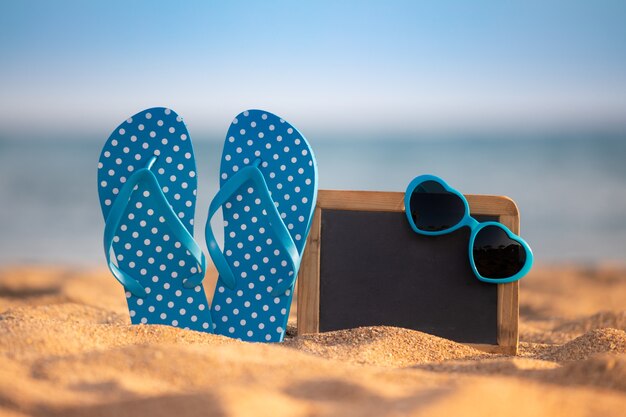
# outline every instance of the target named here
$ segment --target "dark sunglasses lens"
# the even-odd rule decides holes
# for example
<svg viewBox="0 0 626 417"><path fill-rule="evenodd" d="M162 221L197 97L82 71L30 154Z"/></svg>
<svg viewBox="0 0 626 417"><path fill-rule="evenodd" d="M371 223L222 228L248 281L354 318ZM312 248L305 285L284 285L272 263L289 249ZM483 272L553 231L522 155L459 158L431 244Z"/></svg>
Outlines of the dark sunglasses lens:
<svg viewBox="0 0 626 417"><path fill-rule="evenodd" d="M480 275L486 278L497 279L502 279L512 277L522 269L526 260L526 252L523 246L519 242L512 240L502 228L495 226L486 226L479 231L475 238L473 248L473 253L474 263Z"/></svg>
<svg viewBox="0 0 626 417"><path fill-rule="evenodd" d="M434 181L427 181L420 184L412 193L410 203L411 216L417 228L423 231L443 231L451 228L459 223L465 215L465 206L462 200L455 194L446 191L442 185Z"/></svg>

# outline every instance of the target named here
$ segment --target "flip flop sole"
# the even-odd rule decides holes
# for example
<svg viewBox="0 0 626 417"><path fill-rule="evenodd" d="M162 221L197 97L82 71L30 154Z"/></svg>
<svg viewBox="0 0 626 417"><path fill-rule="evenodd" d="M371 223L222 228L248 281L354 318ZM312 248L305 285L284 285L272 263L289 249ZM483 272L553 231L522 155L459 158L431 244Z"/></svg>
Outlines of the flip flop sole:
<svg viewBox="0 0 626 417"><path fill-rule="evenodd" d="M133 276L145 289L147 296L142 298L125 291L132 324L161 324L201 331L210 331L211 319L210 312L203 286L199 285L189 289L183 286L183 279L198 272L196 261L180 242L176 239L161 213L155 210L154 198L148 190L138 189L132 193L121 223L113 240L113 248L119 268ZM115 129L103 148L98 166L98 191L102 210L105 220L121 188L134 171L144 167L153 156L158 157L151 169L156 176L163 192L172 208L187 230L192 236L197 190L196 167L191 139L182 118L173 111L165 108L151 108L134 115Z"/></svg>
<svg viewBox="0 0 626 417"><path fill-rule="evenodd" d="M271 292L280 281L293 279L294 272L290 268L287 254L274 237L261 203L262 196L252 183L244 184L232 198L222 206L224 219L224 252L237 281L236 289L230 290L219 278L213 300L212 313L216 333L249 341L278 342L283 340L293 295L293 289L286 290L283 294L272 296ZM307 141L293 126L271 113L259 110L249 110L238 115L229 128L222 156L220 180L222 186L242 168L260 160L259 169L262 173L275 204L301 256L310 227L317 195L317 167L313 153Z"/></svg>

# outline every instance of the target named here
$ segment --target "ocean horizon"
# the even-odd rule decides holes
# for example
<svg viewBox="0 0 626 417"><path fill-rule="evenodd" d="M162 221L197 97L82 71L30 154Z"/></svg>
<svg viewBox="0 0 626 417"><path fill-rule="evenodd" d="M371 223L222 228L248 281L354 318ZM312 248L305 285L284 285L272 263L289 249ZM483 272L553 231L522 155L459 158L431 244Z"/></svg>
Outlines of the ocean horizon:
<svg viewBox="0 0 626 417"><path fill-rule="evenodd" d="M410 180L419 174L436 174L463 193L505 195L516 201L521 215L521 234L531 245L538 263L568 262L589 263L626 261L626 145L626 135L595 134L586 136L565 134L555 138L516 137L512 139L497 139L492 135L438 139L334 140L330 138L307 137L315 152L318 165L320 189L404 191ZM102 245L103 221L98 201L96 181L98 156L106 137L101 139L67 140L0 140L0 264L41 263L88 265L105 265ZM204 249L204 227L208 205L217 188L222 142L195 140L195 147L199 181L195 236Z"/></svg>

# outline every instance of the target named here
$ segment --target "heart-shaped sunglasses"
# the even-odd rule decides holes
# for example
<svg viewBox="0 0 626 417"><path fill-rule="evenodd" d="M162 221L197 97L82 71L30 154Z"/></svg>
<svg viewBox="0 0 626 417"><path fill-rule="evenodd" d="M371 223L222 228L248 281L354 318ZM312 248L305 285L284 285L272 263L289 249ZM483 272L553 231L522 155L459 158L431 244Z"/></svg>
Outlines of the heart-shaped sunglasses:
<svg viewBox="0 0 626 417"><path fill-rule="evenodd" d="M520 280L530 269L533 262L533 254L527 243L501 223L495 222L479 222L470 215L469 205L465 197L459 192L451 187L442 179L432 175L421 175L412 180L407 188L404 199L406 215L413 230L418 234L433 236L447 234L467 225L471 230L468 253L471 267L478 280L490 283L506 283Z"/></svg>

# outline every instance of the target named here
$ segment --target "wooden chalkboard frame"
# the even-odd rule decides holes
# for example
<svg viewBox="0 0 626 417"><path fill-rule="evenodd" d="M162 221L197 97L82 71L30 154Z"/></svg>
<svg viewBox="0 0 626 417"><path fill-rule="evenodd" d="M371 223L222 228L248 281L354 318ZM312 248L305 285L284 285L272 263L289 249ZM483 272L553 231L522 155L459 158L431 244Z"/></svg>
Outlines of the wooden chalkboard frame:
<svg viewBox="0 0 626 417"><path fill-rule="evenodd" d="M404 212L404 193L397 192L319 190L315 212L298 276L297 297L297 324L298 334L319 333L320 270L320 249L322 244L321 227L322 211L330 210ZM485 344L468 344L478 349L492 353L517 354L519 339L519 282L498 284L497 301L497 345ZM503 196L481 195L466 195L472 215L497 216L499 221L515 233L519 234L520 225L518 208L513 200Z"/></svg>

